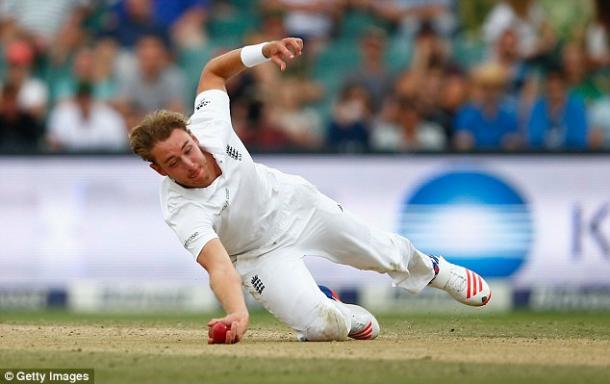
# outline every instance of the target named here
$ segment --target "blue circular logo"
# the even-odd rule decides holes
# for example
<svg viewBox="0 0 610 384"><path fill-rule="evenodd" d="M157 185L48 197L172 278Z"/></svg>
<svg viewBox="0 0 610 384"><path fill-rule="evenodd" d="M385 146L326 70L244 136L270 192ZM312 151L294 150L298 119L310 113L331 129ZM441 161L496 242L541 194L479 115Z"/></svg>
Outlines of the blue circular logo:
<svg viewBox="0 0 610 384"><path fill-rule="evenodd" d="M461 171L442 174L420 185L411 196L406 199L402 208L399 226L401 234L411 240L416 248L433 255L442 255L450 261L471 269L487 277L507 277L513 274L523 263L529 252L533 239L533 227L529 208L522 196L511 186L497 177L485 173L469 171Z"/></svg>

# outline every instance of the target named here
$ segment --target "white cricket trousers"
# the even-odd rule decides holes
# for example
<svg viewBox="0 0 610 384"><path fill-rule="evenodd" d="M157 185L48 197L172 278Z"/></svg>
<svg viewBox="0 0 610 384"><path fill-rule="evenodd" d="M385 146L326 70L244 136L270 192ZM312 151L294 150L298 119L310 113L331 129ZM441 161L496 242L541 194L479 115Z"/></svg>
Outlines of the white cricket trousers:
<svg viewBox="0 0 610 384"><path fill-rule="evenodd" d="M328 298L321 292L303 260L303 256L320 256L336 263L352 266L359 269L376 271L391 276L395 285L414 293L421 291L435 276L430 258L416 249L409 240L399 235L372 228L309 184L301 191L312 204L305 228L296 239L278 248L257 257L237 258L235 266L247 291L272 314L295 331L300 340L316 341L345 340L350 330L351 316L345 311L345 307Z"/></svg>

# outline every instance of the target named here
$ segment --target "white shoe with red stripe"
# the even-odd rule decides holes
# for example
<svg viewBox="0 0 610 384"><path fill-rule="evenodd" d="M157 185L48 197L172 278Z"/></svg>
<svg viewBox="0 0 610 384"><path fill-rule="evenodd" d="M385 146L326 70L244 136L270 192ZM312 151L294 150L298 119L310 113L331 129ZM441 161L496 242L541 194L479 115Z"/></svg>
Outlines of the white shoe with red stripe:
<svg viewBox="0 0 610 384"><path fill-rule="evenodd" d="M356 305L342 303L352 312L351 327L348 337L359 340L371 340L376 338L380 332L380 327L375 317L365 309Z"/></svg>
<svg viewBox="0 0 610 384"><path fill-rule="evenodd" d="M319 289L330 299L335 301L343 308L342 312L347 312L351 313L351 325L348 337L359 340L371 340L376 338L380 332L380 327L378 322L374 316L364 308L357 305L345 303L341 302L339 295L333 290L325 286L319 285Z"/></svg>
<svg viewBox="0 0 610 384"><path fill-rule="evenodd" d="M431 256L433 263L439 267L434 269L439 271L436 276L430 283L430 286L446 291L454 298L461 303L472 306L481 306L485 305L490 301L492 292L486 281L476 273L468 269L448 262L442 257Z"/></svg>

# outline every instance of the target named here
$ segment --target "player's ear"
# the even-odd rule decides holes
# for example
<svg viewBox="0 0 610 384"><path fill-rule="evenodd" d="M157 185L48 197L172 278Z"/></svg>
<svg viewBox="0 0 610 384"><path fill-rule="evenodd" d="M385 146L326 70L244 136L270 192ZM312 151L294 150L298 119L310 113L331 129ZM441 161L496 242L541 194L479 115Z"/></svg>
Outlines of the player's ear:
<svg viewBox="0 0 610 384"><path fill-rule="evenodd" d="M149 166L158 173L163 176L167 176L167 174L158 164L154 163L150 163Z"/></svg>

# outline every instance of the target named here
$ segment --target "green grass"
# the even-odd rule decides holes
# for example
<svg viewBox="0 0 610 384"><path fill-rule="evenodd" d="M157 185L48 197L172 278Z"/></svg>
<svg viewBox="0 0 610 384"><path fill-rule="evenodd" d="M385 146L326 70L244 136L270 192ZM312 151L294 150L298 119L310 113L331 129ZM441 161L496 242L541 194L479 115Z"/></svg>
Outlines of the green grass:
<svg viewBox="0 0 610 384"><path fill-rule="evenodd" d="M383 329L383 336L372 342L296 343L291 332L266 313L252 313L249 337L242 343L231 346L205 345L205 324L212 315L179 314L94 314L78 315L61 312L39 313L0 313L0 367L95 368L96 383L328 383L414 383L444 380L473 383L607 383L610 376L610 315L590 313L531 313L495 314L482 316L462 315L383 315L378 317Z"/></svg>

